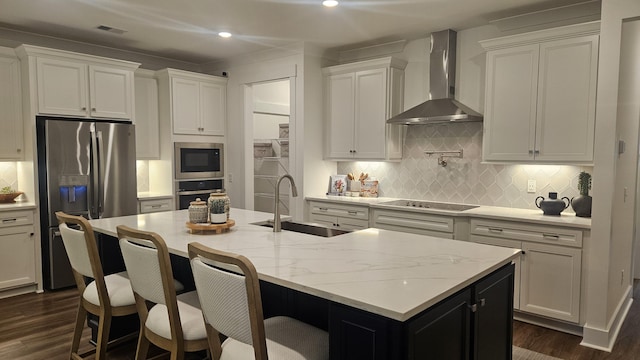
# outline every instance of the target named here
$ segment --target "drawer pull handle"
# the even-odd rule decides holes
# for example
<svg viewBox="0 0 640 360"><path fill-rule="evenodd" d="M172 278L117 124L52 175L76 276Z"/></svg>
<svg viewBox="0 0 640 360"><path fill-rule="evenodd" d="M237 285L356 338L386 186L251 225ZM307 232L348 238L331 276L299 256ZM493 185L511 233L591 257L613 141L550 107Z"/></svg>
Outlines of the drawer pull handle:
<svg viewBox="0 0 640 360"><path fill-rule="evenodd" d="M14 218L10 219L3 219L2 222L3 224L10 223L15 223L17 220L17 218Z"/></svg>
<svg viewBox="0 0 640 360"><path fill-rule="evenodd" d="M503 233L503 229L501 228L488 228L489 232Z"/></svg>
<svg viewBox="0 0 640 360"><path fill-rule="evenodd" d="M152 205L151 208L155 209L160 208L163 206L161 205Z"/></svg>
<svg viewBox="0 0 640 360"><path fill-rule="evenodd" d="M349 213L347 214L352 215L357 215L357 211L351 211L353 210L347 212Z"/></svg>
<svg viewBox="0 0 640 360"><path fill-rule="evenodd" d="M555 234L543 234L543 238L548 238L557 240L558 238L559 240L559 235Z"/></svg>
<svg viewBox="0 0 640 360"><path fill-rule="evenodd" d="M325 208L321 207L317 209L320 211L321 211L325 212L328 211L328 208Z"/></svg>

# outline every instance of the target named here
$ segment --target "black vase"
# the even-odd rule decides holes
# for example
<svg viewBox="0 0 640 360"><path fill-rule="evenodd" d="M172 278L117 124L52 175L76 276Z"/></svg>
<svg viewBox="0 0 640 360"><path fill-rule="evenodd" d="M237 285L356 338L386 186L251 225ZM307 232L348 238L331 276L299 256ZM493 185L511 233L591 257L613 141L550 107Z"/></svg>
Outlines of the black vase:
<svg viewBox="0 0 640 360"><path fill-rule="evenodd" d="M580 195L571 199L571 205L577 217L591 217L592 205L592 197L588 195Z"/></svg>

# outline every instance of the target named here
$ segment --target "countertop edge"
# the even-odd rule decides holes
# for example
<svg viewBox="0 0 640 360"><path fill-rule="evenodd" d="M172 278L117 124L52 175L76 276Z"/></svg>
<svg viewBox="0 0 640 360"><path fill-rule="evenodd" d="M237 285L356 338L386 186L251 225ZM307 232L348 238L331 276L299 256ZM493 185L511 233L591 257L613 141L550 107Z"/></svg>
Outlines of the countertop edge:
<svg viewBox="0 0 640 360"><path fill-rule="evenodd" d="M371 208L387 209L394 210L448 216L460 218L482 218L498 220L513 221L544 225L559 226L587 230L591 230L591 218L581 218L573 215L565 214L558 216L543 215L540 210L517 208L511 208L480 205L476 208L463 211L455 211L432 209L424 209L406 208L399 206L382 204L385 202L396 200L406 200L399 198L365 198L338 196L306 196L304 200L311 201L327 202L337 204L348 204L354 206L365 206Z"/></svg>

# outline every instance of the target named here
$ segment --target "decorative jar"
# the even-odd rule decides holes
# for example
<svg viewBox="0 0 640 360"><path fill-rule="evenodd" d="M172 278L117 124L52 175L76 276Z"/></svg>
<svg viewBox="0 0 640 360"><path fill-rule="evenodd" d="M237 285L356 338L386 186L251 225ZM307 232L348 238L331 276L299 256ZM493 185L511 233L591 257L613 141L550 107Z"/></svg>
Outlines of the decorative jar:
<svg viewBox="0 0 640 360"><path fill-rule="evenodd" d="M210 194L208 201L208 207L210 215L210 223L225 223L229 220L230 206L230 200L226 193L221 190L217 190L216 192Z"/></svg>
<svg viewBox="0 0 640 360"><path fill-rule="evenodd" d="M199 223L208 223L208 215L209 211L208 207L207 202L203 201L199 198L194 201L190 202L190 205L188 209L189 215L189 221L194 224Z"/></svg>

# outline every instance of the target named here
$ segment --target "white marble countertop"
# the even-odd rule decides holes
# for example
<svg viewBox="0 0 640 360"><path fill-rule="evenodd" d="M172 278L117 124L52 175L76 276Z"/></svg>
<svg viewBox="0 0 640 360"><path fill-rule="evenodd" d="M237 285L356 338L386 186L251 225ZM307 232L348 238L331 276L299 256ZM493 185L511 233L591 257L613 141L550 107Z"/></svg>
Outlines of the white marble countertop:
<svg viewBox="0 0 640 360"><path fill-rule="evenodd" d="M24 210L28 210L35 209L36 207L35 203L31 202L22 202L18 201L14 203L1 203L0 206L0 211L9 211Z"/></svg>
<svg viewBox="0 0 640 360"><path fill-rule="evenodd" d="M173 195L154 192L138 192L136 197L140 200L147 200L162 199L173 198Z"/></svg>
<svg viewBox="0 0 640 360"><path fill-rule="evenodd" d="M142 230L153 231L161 235L172 253L186 257L188 242L197 241L211 247L244 255L253 262L258 272L260 279L367 311L401 321L406 320L511 261L521 254L519 250L377 229L367 229L330 238L326 238L286 231L275 233L269 228L251 224L273 218L273 214L231 208L231 217L237 224L228 232L220 234L190 234L185 225L188 218L188 210L173 211L95 220L89 221L96 231L116 236L116 226L121 224Z"/></svg>
<svg viewBox="0 0 640 360"><path fill-rule="evenodd" d="M320 196L306 196L307 200L337 203L346 203L350 205L363 205L375 208L386 208L398 210L429 213L458 217L475 217L499 220L506 220L526 222L535 224L539 224L570 227L572 228L587 229L591 229L591 218L586 218L578 217L573 214L566 213L559 216L544 215L540 209L528 209L488 206L481 205L473 209L462 211L451 211L447 210L415 208L402 206L386 205L383 203L401 199L395 198L373 198L319 195ZM411 201L411 199L402 199Z"/></svg>

